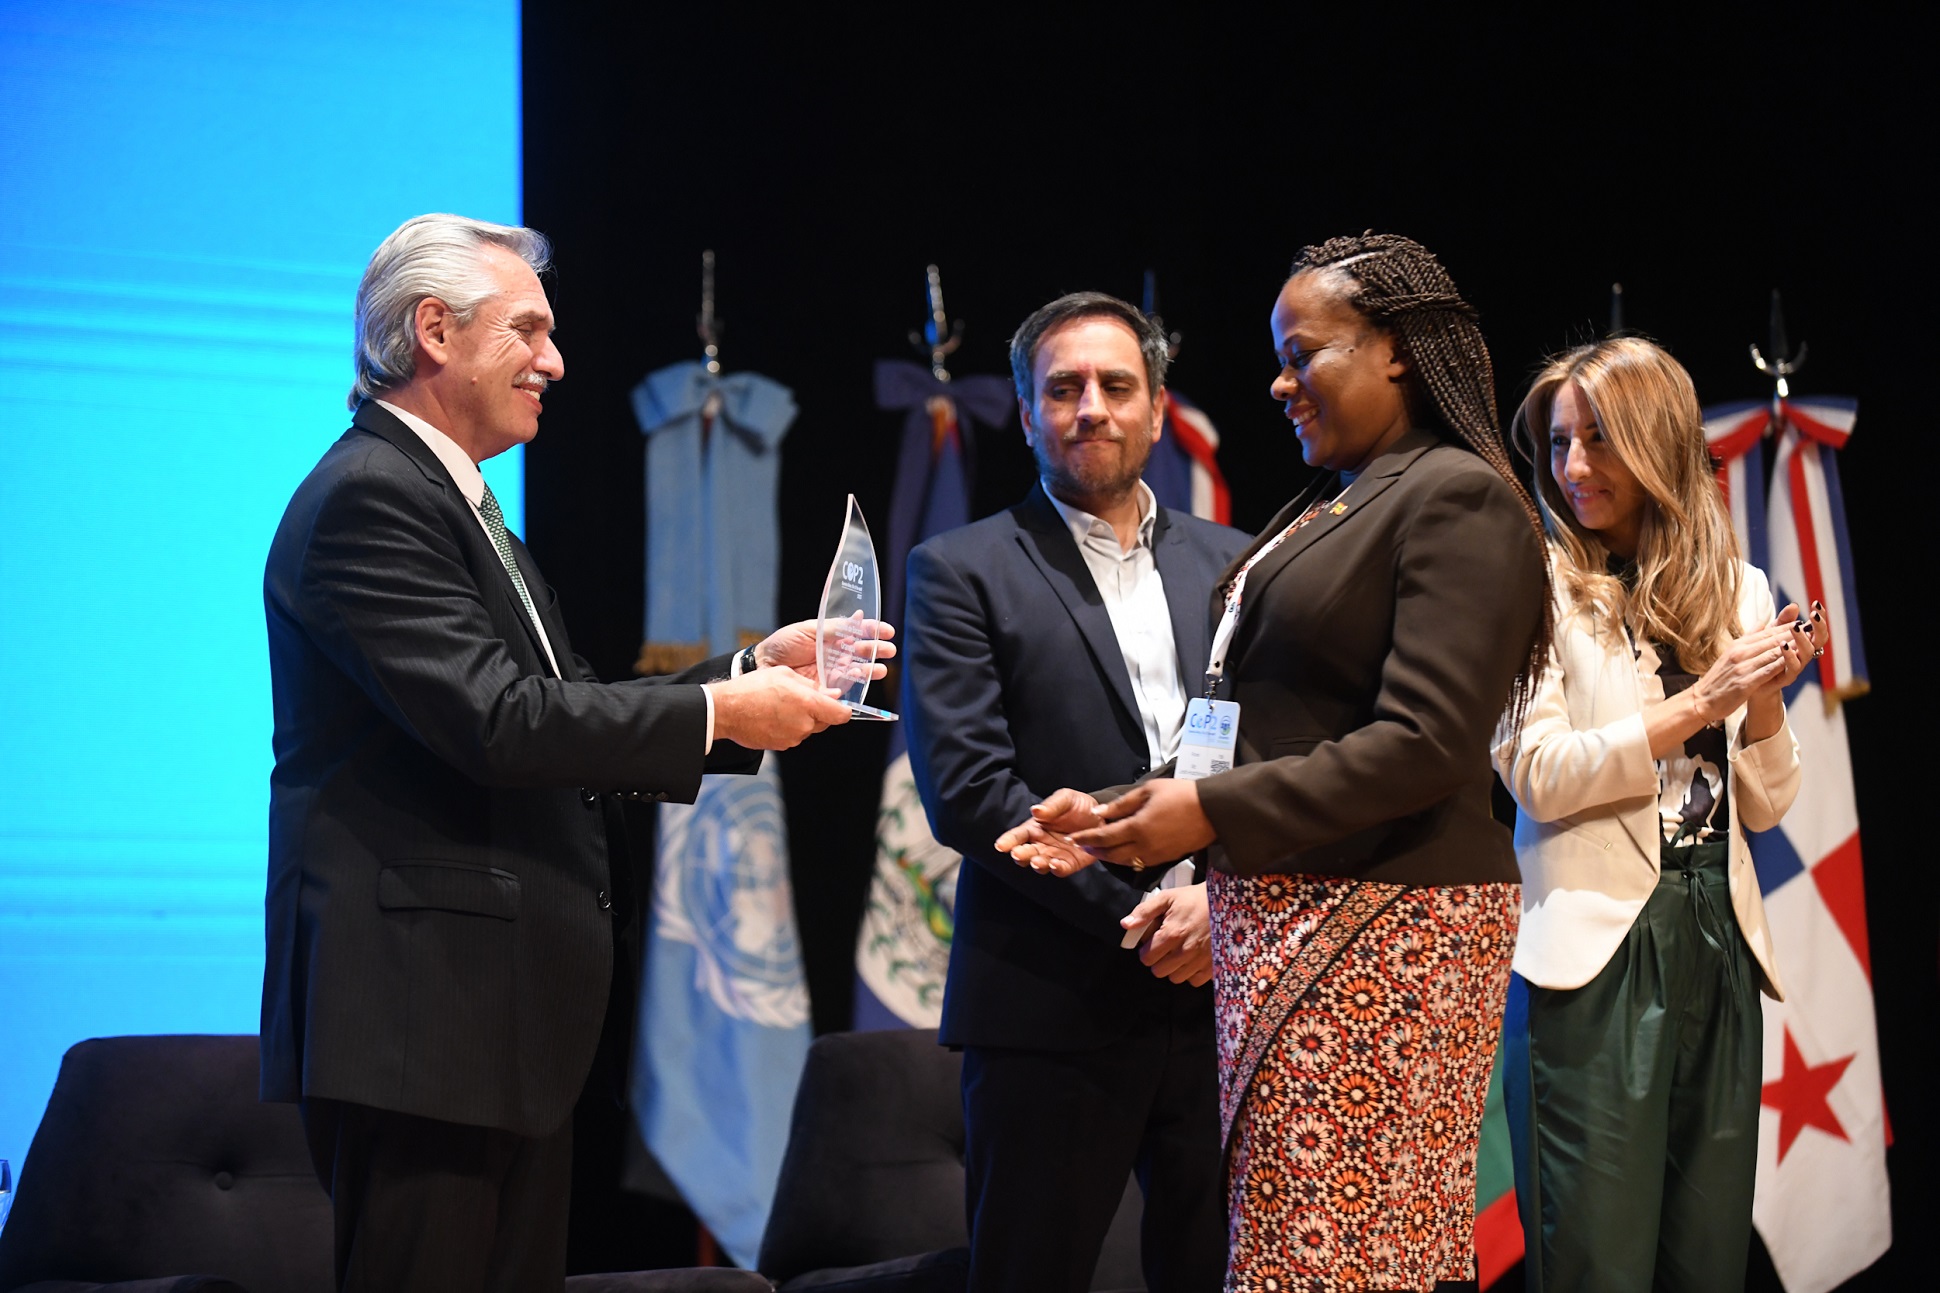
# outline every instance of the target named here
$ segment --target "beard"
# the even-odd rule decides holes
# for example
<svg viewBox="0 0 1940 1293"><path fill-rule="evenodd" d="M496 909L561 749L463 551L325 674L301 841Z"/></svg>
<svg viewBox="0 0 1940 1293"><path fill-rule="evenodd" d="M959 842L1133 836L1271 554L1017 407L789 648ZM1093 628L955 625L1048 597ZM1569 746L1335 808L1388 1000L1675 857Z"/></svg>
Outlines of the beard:
<svg viewBox="0 0 1940 1293"><path fill-rule="evenodd" d="M1106 437L1092 436L1092 440L1107 440L1121 451L1115 456L1086 454L1077 461L1067 458L1054 460L1046 453L1040 439L1033 442L1032 448L1040 476L1058 496L1099 497L1115 497L1134 488L1141 477L1151 451L1152 440L1148 437L1141 442L1120 433Z"/></svg>

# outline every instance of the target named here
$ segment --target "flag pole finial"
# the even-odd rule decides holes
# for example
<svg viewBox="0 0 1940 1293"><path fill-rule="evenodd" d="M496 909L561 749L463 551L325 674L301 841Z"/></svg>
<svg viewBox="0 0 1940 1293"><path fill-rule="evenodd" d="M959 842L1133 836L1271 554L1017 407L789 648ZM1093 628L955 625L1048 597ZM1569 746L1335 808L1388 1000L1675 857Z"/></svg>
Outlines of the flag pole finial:
<svg viewBox="0 0 1940 1293"><path fill-rule="evenodd" d="M929 318L920 332L913 330L909 333L909 341L918 351L929 356L932 374L940 381L950 381L950 376L945 361L961 344L964 326L961 319L951 322L947 319L943 300L939 266L930 263L926 268Z"/></svg>
<svg viewBox="0 0 1940 1293"><path fill-rule="evenodd" d="M715 314L715 252L711 249L702 251L701 309L696 321L698 334L704 345L704 365L707 372L718 375L721 370L719 355L719 336L725 325Z"/></svg>
<svg viewBox="0 0 1940 1293"><path fill-rule="evenodd" d="M1802 368L1808 353L1807 344L1801 343L1796 353L1787 358L1789 350L1780 290L1773 288L1771 302L1768 343L1772 353L1769 359L1756 344L1750 345L1750 357L1758 371L1774 379L1774 424L1781 417L1780 402L1790 396L1788 377Z"/></svg>

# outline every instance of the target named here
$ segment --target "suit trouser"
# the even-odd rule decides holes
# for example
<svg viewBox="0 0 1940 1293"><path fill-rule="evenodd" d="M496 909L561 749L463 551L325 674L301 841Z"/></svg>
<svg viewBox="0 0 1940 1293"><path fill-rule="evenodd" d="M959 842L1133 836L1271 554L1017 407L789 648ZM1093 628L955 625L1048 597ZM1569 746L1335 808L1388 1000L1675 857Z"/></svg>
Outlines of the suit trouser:
<svg viewBox="0 0 1940 1293"><path fill-rule="evenodd" d="M1743 1288L1750 1238L1762 1056L1762 1019L1756 966L1731 909L1725 843L1664 850L1659 884L1607 966L1581 989L1552 990L1512 977L1504 1036L1504 1086L1526 1250L1525 1273L1531 1290L1685 1290L1707 1293Z"/></svg>
<svg viewBox="0 0 1940 1293"><path fill-rule="evenodd" d="M333 1202L337 1283L345 1293L393 1293L398 1290L432 1293L556 1293L563 1285L571 1185L573 1120L544 1137L523 1137L504 1130L453 1123L331 1100L305 1099L300 1105L313 1163Z"/></svg>
<svg viewBox="0 0 1940 1293"><path fill-rule="evenodd" d="M1070 1052L983 1047L964 1048L963 1087L968 1220L971 1239L971 1293L1083 1293L1091 1282L1107 1231L1134 1170L1143 1189L1142 1264L1151 1293L1197 1293L1220 1288L1226 1259L1217 1100L1217 1060L1212 1011L1204 993L1179 990L1141 1015L1124 1036L1097 1050Z"/></svg>

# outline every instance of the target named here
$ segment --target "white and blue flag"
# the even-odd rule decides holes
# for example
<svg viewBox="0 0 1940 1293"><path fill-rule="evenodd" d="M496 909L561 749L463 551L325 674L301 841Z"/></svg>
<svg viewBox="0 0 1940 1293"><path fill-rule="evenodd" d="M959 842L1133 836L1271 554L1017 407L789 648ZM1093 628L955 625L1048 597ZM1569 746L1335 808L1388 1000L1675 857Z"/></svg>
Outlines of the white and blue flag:
<svg viewBox="0 0 1940 1293"><path fill-rule="evenodd" d="M630 1097L641 1137L692 1210L735 1263L752 1270L772 1202L812 1025L793 904L781 783L773 754L755 776L706 776L694 805L662 805ZM774 623L778 538L775 522L780 443L797 414L791 391L770 379L747 373L719 378L696 361L660 369L635 388L634 408L647 443L646 472L648 523L646 639L639 668L650 673L673 670L760 639Z"/></svg>

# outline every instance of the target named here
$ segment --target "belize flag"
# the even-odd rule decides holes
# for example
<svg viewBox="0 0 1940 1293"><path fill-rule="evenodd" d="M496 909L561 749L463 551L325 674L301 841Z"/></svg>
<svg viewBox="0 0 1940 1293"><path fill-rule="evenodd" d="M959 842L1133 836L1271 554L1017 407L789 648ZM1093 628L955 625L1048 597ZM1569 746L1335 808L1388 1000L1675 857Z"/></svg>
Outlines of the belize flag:
<svg viewBox="0 0 1940 1293"><path fill-rule="evenodd" d="M1876 1261L1892 1242L1885 1152L1889 1137L1878 1058L1856 805L1842 703L1868 689L1858 607L1835 453L1851 436L1857 406L1850 400L1822 398L1706 409L1706 430L1747 559L1767 572L1779 604L1822 602L1831 620L1830 642L1787 692L1787 719L1800 744L1802 771L1800 794L1779 828L1749 839L1788 1000L1764 1003L1765 1048L1755 1222L1789 1293L1823 1293ZM1767 494L1761 458L1768 439L1775 455Z"/></svg>
<svg viewBox="0 0 1940 1293"><path fill-rule="evenodd" d="M891 724L878 815L875 867L856 948L855 1030L938 1026L952 936L955 888L961 857L933 839L911 772L903 723ZM926 538L970 522L970 450L976 428L1003 426L1015 404L1008 380L983 374L948 380L925 366L901 360L881 360L874 373L878 408L905 413L885 549L879 555L885 577L885 619L902 624L907 553Z"/></svg>

